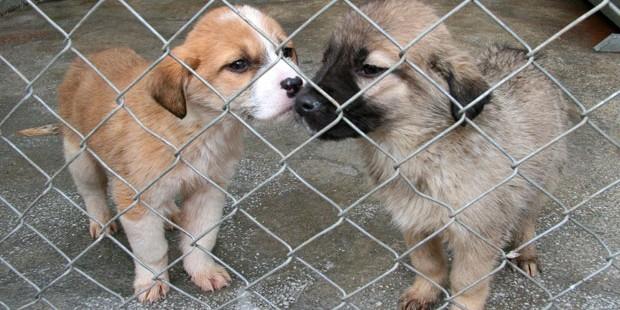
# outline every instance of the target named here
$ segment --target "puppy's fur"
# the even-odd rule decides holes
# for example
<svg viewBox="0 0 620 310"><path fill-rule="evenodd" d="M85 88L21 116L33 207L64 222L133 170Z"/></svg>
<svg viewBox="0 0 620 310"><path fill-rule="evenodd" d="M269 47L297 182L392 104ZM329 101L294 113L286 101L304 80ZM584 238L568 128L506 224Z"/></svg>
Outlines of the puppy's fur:
<svg viewBox="0 0 620 310"><path fill-rule="evenodd" d="M147 209L146 204L165 216L178 212L174 197L183 196L178 224L197 241L181 233L181 247L184 255L183 264L193 282L207 292L227 286L231 278L206 252L213 248L218 229L215 225L220 220L225 200L224 194L200 175L206 176L225 189L242 152L243 125L230 115L223 117L180 152L182 160L188 162L192 167L181 161L176 162L174 149L141 127L125 109L119 109L85 143L93 153L84 152L71 162L69 169L91 217L90 232L94 238L103 233L100 224L108 223L112 216L106 205L106 184L119 212L125 212L120 219L134 254L142 263L136 262L134 288L141 301L154 301L166 295L169 287L161 281L153 281L154 274L164 271L158 278L168 280L167 242L164 237L164 219ZM235 94L278 58L274 46L228 8L213 9L198 21L182 45L171 52L214 86L219 93L227 97ZM224 105L218 96L169 55L124 95L124 103L143 125L175 146L180 147L192 139L199 131L222 113ZM62 117L85 136L118 107L112 89L84 62L77 60L71 66L59 90L59 110ZM239 114L258 119L275 119L292 109L294 93L300 88L302 82L286 62L279 60L246 91L230 104L230 109ZM130 49L118 48L91 55L88 59L119 89L124 89L146 69L149 63ZM287 37L278 23L254 8L244 6L237 9L277 44ZM70 128L63 128L65 157L71 161L80 151L80 139ZM136 200L136 192L116 177L107 176L95 154L113 171L129 182L136 190L145 192ZM287 58L297 61L291 44L282 51ZM150 184L169 168L168 172L155 183ZM115 230L115 223L110 223L106 229Z"/></svg>
<svg viewBox="0 0 620 310"><path fill-rule="evenodd" d="M418 246L411 254L412 265L420 272L439 285L450 285L452 294L460 294L452 301L470 310L483 309L489 290L490 277L485 278L497 264L502 249L512 241L515 247L522 246L534 237L536 217L544 194L519 175L502 184L514 172L511 161L470 125L459 126L399 167L401 175L381 189L378 194L402 232L410 249L437 231L436 236ZM403 63L344 110L344 116L397 159L403 159L462 118L459 107L411 67ZM530 66L474 105L466 114L514 158L521 159L559 135L569 122L561 94L542 73ZM476 62L464 51L456 47L446 27L441 25L407 51L406 58L419 67L464 106L484 93L492 85L526 63L526 53L520 50L497 46L489 48ZM359 15L352 12L334 32L314 81L341 105L399 61L399 50ZM430 8L415 1L375 1L363 7L363 11L402 45L407 44L439 19ZM518 166L518 172L550 191L559 176L560 166L566 156L565 140L560 140L551 147ZM296 109L303 123L314 133L337 120L334 105L307 85L296 98ZM424 277L418 276L411 287L402 295L400 306L404 309L428 309L440 299L440 290ZM375 147L362 140L361 149L367 171L374 187L386 181L395 174L394 162ZM533 277L537 272L535 245L530 244L521 249L517 260L520 267ZM351 137L359 137L359 133L342 121L321 135L322 139L336 140ZM444 242L453 253L452 270L448 272ZM501 183L501 185L476 202L476 197ZM427 198L444 202L443 206ZM488 239L488 244L475 235ZM480 280L474 287L464 289ZM459 211L453 213L447 206Z"/></svg>

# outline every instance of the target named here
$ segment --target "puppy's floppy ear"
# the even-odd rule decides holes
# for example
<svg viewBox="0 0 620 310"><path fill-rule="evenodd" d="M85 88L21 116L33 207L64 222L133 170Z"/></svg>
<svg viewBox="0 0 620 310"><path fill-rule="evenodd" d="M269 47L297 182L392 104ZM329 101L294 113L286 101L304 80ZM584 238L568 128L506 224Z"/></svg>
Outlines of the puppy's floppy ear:
<svg viewBox="0 0 620 310"><path fill-rule="evenodd" d="M444 57L434 55L431 59L431 67L435 69L445 78L448 85L451 96L459 102L462 106L466 106L490 88L487 82L483 79L482 74L471 57L461 54L457 54ZM466 115L471 121L481 113L484 107L491 99L491 94L488 94L466 111ZM451 114L456 122L462 116L459 112L460 108L452 102L450 102L451 110Z"/></svg>
<svg viewBox="0 0 620 310"><path fill-rule="evenodd" d="M149 79L149 90L154 100L163 107L179 118L184 118L186 114L186 103L185 86L187 82L191 77L191 72L169 55L164 60L157 65L150 74ZM200 63L199 59L187 56L187 54L181 47L171 51L177 58L181 60L191 68L196 69Z"/></svg>

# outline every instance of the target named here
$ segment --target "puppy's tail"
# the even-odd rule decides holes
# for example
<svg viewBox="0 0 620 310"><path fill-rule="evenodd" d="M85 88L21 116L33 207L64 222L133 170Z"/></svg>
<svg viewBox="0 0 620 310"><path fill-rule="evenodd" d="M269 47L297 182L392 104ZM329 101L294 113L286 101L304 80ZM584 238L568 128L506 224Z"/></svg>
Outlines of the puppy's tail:
<svg viewBox="0 0 620 310"><path fill-rule="evenodd" d="M24 136L29 137L40 136L59 135L61 132L61 127L62 127L60 123L52 123L54 124L49 124L37 127L29 128L18 131L17 134L19 136Z"/></svg>

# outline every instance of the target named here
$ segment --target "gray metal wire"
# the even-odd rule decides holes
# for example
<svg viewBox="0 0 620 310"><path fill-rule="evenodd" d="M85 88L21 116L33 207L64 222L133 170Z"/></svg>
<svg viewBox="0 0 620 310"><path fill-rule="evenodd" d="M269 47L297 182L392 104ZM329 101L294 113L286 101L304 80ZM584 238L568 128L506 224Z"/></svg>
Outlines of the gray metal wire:
<svg viewBox="0 0 620 310"><path fill-rule="evenodd" d="M509 265L546 294L548 303L545 308L557 307L556 301L592 278L612 267L619 270L617 259L620 255L617 249L610 248L600 236L573 217L574 212L601 195L618 186L620 179L616 179L573 206L567 206L544 188L520 172L518 167L582 126L588 125L606 140L620 149L620 144L594 123L590 117L593 112L607 105L620 94L618 90L590 108L586 108L561 82L536 61L536 56L549 44L587 18L606 7L619 14L620 10L609 0L605 0L552 35L536 47L532 47L479 0L463 0L415 38L403 46L349 0L330 0L280 43L271 42L270 38L226 0L218 1L230 9L279 50L321 15L340 2L345 4L381 33L400 50L401 59L378 78L345 102L337 102L321 89L303 72L292 66L314 88L336 106L339 115L332 123L287 153L281 151L249 124L246 120L229 109L229 104L244 92L268 70L253 78L249 84L230 97L223 96L217 89L171 52L171 43L218 0L209 0L169 38L165 38L126 1L116 0L161 43L161 55L139 76L124 89L118 88L74 46L72 39L76 32L84 23L106 0L99 0L91 7L71 30L66 32L33 1L27 0L29 6L64 38L64 47L31 80L0 54L0 62L7 66L25 85L23 96L0 120L0 129L27 100L33 99L60 122L72 130L82 139L80 152L53 173L47 173L12 141L0 131L0 138L45 179L45 186L27 206L21 211L4 197L0 196L0 203L17 218L6 235L0 237L0 245L22 230L31 231L60 255L65 262L63 272L44 285L37 285L0 254L0 264L22 279L36 291L35 298L25 301L21 308L42 304L57 309L45 296L45 292L71 273L78 274L115 297L123 307L136 298L140 292L127 296L127 292L115 292L77 266L77 262L103 240L107 238L138 263L153 273L153 278L166 282L174 291L208 308L213 307L169 281L162 280L159 276L180 262L189 252L173 260L163 271L157 272L151 270L114 236L103 234L73 258L62 251L42 233L27 222L26 216L43 196L51 192L59 194L74 208L90 218L88 214L62 190L54 185L55 178L83 152L88 152L110 173L130 188L135 194L133 203L106 223L100 223L104 228L140 204L191 239L194 251L203 251L242 281L243 293L214 308L218 309L228 307L251 293L273 309L279 307L255 288L258 284L295 261L339 292L340 302L333 309L347 307L359 309L351 300L357 295L402 267L428 280L443 293L445 297L440 309L455 304L454 298ZM396 158L356 127L341 111L391 72L403 64L408 65L457 105L465 111L531 64L556 84L581 112L580 122L523 158L516 159L464 114L460 120L404 158ZM516 40L528 51L528 61L471 102L464 105L456 100L436 82L406 57L406 52L447 19L468 6L476 7ZM467 123L510 160L512 171L506 178L468 202L463 201L461 206L452 206L423 193L399 170L402 165L441 139L463 123ZM222 100L224 107L220 115L207 124L182 145L176 146L145 126L124 102L124 95L168 55L178 62ZM389 157L394 165L394 174L384 182L369 190L350 205L342 206L332 200L293 169L288 162L292 156L302 152L313 140L343 120L368 142ZM499 187L517 177L523 178L563 209L561 221L539 234L533 239L508 253L496 247L477 232L458 220L456 216ZM241 197L232 194L195 168L182 155L182 151L226 116L232 116L279 157L280 168L270 176ZM397 251L354 221L349 215L351 210L358 207L380 189L399 179L405 181L417 195L450 212L451 220L443 227L404 252ZM82 135L58 115L55 110L38 95L34 85L59 58L71 53L81 59L117 94L116 101L118 105L89 133ZM338 211L333 223L296 246L290 244L264 225L240 205L246 200L286 171L324 201ZM555 294L542 283L519 269L511 260L518 250L559 229L568 223L572 223L594 238L607 255L606 263L575 283ZM410 264L406 258L411 253L451 225L460 225L501 254L501 262L493 271L458 292L451 292L440 284L433 281ZM142 188L137 188L108 166L88 145L89 138L120 110L125 110L140 127L170 148L176 160L156 178ZM141 195L179 164L185 165L220 191L232 202L231 211L218 222L198 235L192 235L142 200ZM393 264L378 276L349 292L315 266L298 255L301 250L342 225L349 225L393 256ZM287 253L275 267L251 281L240 271L236 270L220 258L195 243L234 215L241 215L286 249ZM279 58L266 67L271 68L280 60L290 63L279 51ZM0 306L9 309L7 305L0 300Z"/></svg>

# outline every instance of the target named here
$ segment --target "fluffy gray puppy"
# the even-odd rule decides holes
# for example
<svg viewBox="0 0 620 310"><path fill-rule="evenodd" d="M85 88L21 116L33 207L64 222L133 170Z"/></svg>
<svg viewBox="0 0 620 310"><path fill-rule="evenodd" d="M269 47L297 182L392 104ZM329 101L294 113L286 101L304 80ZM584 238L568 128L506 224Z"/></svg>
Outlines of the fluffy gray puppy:
<svg viewBox="0 0 620 310"><path fill-rule="evenodd" d="M403 234L409 247L417 246L411 254L412 265L426 277L417 276L412 286L402 295L400 305L404 309L427 309L440 300L441 290L436 286L449 284L454 298L452 308L483 309L489 292L490 274L503 254L500 249L510 246L519 247L534 238L536 219L544 194L526 181L524 176L547 190L552 190L559 177L560 168L567 154L564 138L517 167L472 126L464 123L400 166L400 175L377 193ZM398 160L404 159L434 137L462 119L461 109L426 79L404 62L344 109L344 116ZM464 113L514 158L519 160L549 142L568 127L567 107L560 93L548 79L533 66L529 66ZM478 62L457 46L445 26L440 25L407 51L407 60L419 67L461 104L467 105L500 80L527 63L526 51L494 45L478 57ZM399 49L357 13L352 12L335 31L324 54L323 64L313 81L341 104L345 102L399 61ZM373 1L361 9L402 45L406 45L439 19L432 9L416 1L394 1ZM309 85L297 97L295 109L301 122L314 133L336 120L338 113L331 103ZM394 161L373 146L359 138L366 169L374 188L395 175ZM518 266L533 277L538 273L536 249L532 243L519 250ZM360 133L341 121L319 137L328 140L358 138ZM449 272L445 250L447 246L453 253L452 267ZM428 196L452 207L454 211L423 196ZM476 197L500 185L481 199ZM439 230L434 237L418 245Z"/></svg>

